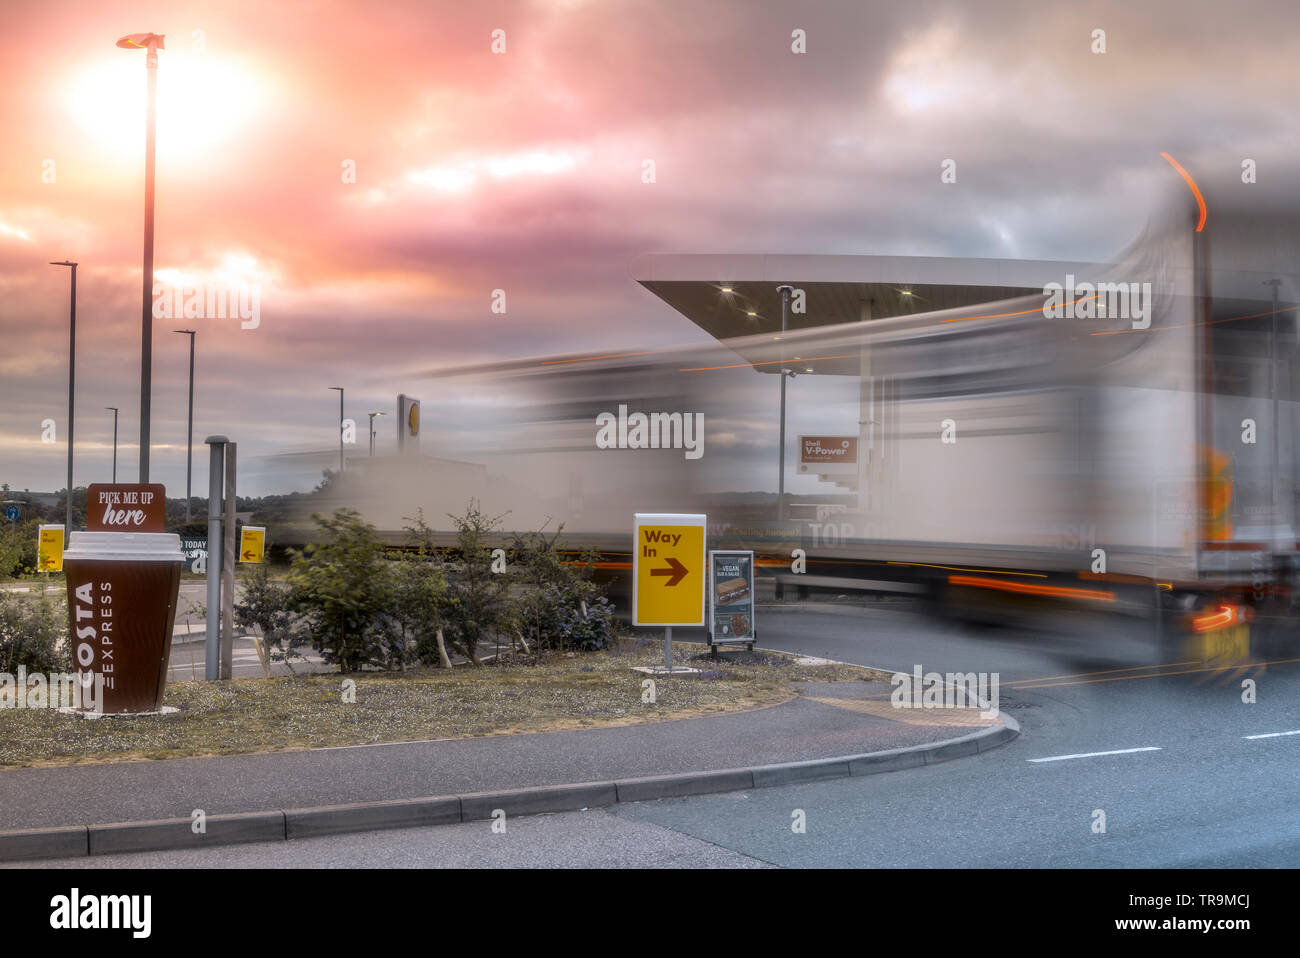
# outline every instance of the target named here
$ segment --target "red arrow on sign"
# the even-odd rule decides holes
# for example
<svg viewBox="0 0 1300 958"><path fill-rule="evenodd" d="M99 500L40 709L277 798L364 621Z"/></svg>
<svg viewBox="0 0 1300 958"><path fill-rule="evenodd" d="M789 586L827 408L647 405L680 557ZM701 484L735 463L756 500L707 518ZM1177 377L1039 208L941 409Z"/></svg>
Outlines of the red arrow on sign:
<svg viewBox="0 0 1300 958"><path fill-rule="evenodd" d="M667 586L675 586L688 574L689 570L678 560L670 557L666 560L669 567L652 569L650 573L653 576L670 576L670 580L664 584Z"/></svg>

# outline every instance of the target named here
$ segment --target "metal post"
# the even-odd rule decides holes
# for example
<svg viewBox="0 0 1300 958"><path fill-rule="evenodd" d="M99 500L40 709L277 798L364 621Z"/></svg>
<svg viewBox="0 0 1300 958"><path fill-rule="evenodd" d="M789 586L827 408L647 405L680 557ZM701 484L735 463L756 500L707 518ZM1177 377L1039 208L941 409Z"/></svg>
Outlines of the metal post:
<svg viewBox="0 0 1300 958"><path fill-rule="evenodd" d="M65 537L70 537L72 529L73 463L75 368L76 274L77 263L68 261L50 262L50 265L67 266L71 268L70 309L68 416L67 431L67 496L65 512Z"/></svg>
<svg viewBox="0 0 1300 958"><path fill-rule="evenodd" d="M672 660L672 627L666 627L665 630L666 639L665 644L665 667L667 671L671 673L673 669Z"/></svg>
<svg viewBox="0 0 1300 958"><path fill-rule="evenodd" d="M223 680L232 678L234 626L233 621L233 604L236 562L236 527L237 523L236 486L236 462L237 444L229 441L226 446L225 466L224 553L223 564L221 609L222 629L220 675Z"/></svg>
<svg viewBox="0 0 1300 958"><path fill-rule="evenodd" d="M155 170L156 90L158 58L156 46L150 45L147 51L148 102L147 115L144 228L144 254L142 287L141 382L139 483L149 483L152 344L152 303L154 244L154 192Z"/></svg>
<svg viewBox="0 0 1300 958"><path fill-rule="evenodd" d="M222 542L222 517L224 461L224 452L228 439L224 436L209 436L204 442L210 445L209 491L208 502L208 531L206 577L205 680L214 681L219 678L219 624L221 596Z"/></svg>
<svg viewBox="0 0 1300 958"><path fill-rule="evenodd" d="M874 443L874 378L872 374L872 353L868 346L860 346L859 365L858 477L858 509L868 523L869 530L874 524L868 517L872 514L871 461ZM859 322L871 321L872 316L872 300L861 300L859 306ZM872 533L863 531L870 538Z"/></svg>
<svg viewBox="0 0 1300 958"><path fill-rule="evenodd" d="M786 441L786 405L787 373L784 363L785 346L784 337L787 329L790 300L793 288L787 285L777 287L782 299L782 341L780 355L781 360L779 372L781 383L780 382L779 483L778 520L784 520L786 511L785 506L785 463Z"/></svg>
<svg viewBox="0 0 1300 958"><path fill-rule="evenodd" d="M114 412L113 450L113 464L112 469L113 483L116 483L117 446L118 428L118 413L119 411L117 407L104 407Z"/></svg>
<svg viewBox="0 0 1300 958"><path fill-rule="evenodd" d="M779 437L780 449L778 503L778 519L784 520L786 511L785 504L785 456L786 434L786 407L787 379L786 371L783 367L780 372L780 428Z"/></svg>
<svg viewBox="0 0 1300 958"><path fill-rule="evenodd" d="M196 330L175 330L175 332L189 335L189 391L188 414L187 449L187 474L185 520L187 526L192 520L191 508L192 488L191 484L192 468L193 403L194 399L194 374L195 338Z"/></svg>
<svg viewBox="0 0 1300 958"><path fill-rule="evenodd" d="M75 331L76 309L76 263L71 263L70 337L69 350L69 387L67 437L67 470L66 535L70 542L70 536L73 529L72 513L73 487L74 394L75 390Z"/></svg>
<svg viewBox="0 0 1300 958"><path fill-rule="evenodd" d="M1282 523L1279 493L1279 452L1280 432L1277 365L1278 299L1278 292L1281 281L1276 278L1265 282L1272 290L1272 312L1270 329L1269 376L1271 403L1272 460L1271 481L1272 517L1274 548L1278 549L1277 541L1281 534Z"/></svg>
<svg viewBox="0 0 1300 958"><path fill-rule="evenodd" d="M330 389L337 390L340 394L339 435L339 472L342 473L344 466L344 444L343 440L344 436L343 428L344 416L344 387L329 387Z"/></svg>

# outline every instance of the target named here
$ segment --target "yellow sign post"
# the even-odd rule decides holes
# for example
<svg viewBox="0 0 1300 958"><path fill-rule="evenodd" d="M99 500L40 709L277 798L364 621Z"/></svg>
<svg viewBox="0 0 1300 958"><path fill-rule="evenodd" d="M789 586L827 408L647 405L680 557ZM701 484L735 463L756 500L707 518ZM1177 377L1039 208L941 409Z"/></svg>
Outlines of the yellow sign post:
<svg viewBox="0 0 1300 958"><path fill-rule="evenodd" d="M238 561L252 563L263 563L265 540L265 527L244 526L241 530L240 544Z"/></svg>
<svg viewBox="0 0 1300 958"><path fill-rule="evenodd" d="M633 624L639 626L664 626L666 631L665 662L667 670L671 671L671 629L675 626L703 626L705 622L706 546L706 516L701 514L635 514L634 521L633 595Z"/></svg>
<svg viewBox="0 0 1300 958"><path fill-rule="evenodd" d="M38 539L38 571L43 572L57 572L62 571L64 542L64 526L60 524L43 524L39 526Z"/></svg>

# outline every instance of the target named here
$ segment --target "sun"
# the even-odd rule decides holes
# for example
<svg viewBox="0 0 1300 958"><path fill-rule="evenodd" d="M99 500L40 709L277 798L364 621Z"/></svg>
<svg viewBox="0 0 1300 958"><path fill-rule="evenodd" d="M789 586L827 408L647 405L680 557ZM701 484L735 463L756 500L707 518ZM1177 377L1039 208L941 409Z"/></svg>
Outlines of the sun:
<svg viewBox="0 0 1300 958"><path fill-rule="evenodd" d="M215 150L230 147L240 133L252 124L267 98L267 84L244 64L206 52L165 50L160 53L157 89L157 154L159 164L182 161L189 163L203 159ZM142 161L144 149L147 79L144 54L114 51L78 72L68 83L64 100L68 113L94 149L102 152L105 159Z"/></svg>

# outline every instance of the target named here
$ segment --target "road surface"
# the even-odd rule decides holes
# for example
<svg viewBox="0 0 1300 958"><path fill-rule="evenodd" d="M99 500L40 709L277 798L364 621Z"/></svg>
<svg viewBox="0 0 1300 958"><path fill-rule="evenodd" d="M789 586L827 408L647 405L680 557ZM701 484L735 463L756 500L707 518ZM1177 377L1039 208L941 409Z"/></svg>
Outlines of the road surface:
<svg viewBox="0 0 1300 958"><path fill-rule="evenodd" d="M881 775L514 819L500 835L486 822L255 845L77 860L76 867L146 866L462 867L466 866L811 867L1295 867L1300 865L1300 668L1292 662L1264 666L1245 674L1197 671L1193 664L1151 669L1132 637L1061 651L1061 643L1025 633L938 623L900 604L851 608L783 607L764 610L764 645L895 670L998 672L1002 706L1021 723L1024 734L1010 745L971 758ZM1243 702L1243 680L1255 682L1256 703ZM801 811L806 831L791 829Z"/></svg>

